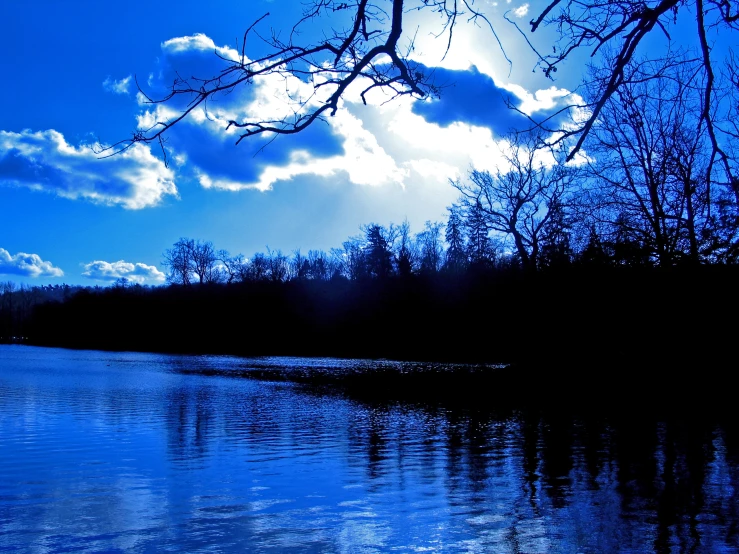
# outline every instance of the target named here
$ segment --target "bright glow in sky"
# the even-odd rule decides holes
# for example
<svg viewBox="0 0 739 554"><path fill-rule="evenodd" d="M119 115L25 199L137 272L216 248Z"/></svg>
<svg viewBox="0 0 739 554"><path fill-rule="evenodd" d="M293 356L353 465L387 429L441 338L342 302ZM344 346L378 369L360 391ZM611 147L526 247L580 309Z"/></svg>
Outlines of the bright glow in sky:
<svg viewBox="0 0 739 554"><path fill-rule="evenodd" d="M155 97L179 74L214 75L224 64L213 52L230 59L239 55L234 46L246 27L266 11L272 12L266 28L289 27L299 14L300 3L230 2L163 1L147 7L80 0L69 2L5 2L0 9L0 69L5 81L0 93L0 208L0 280L31 283L104 284L121 277L148 284L162 283L162 252L181 237L192 237L247 256L263 250L328 249L359 232L360 224L409 221L415 232L428 220L441 221L457 195L449 180L464 176L471 168L495 170L502 161L496 143L507 130L523 124L523 117L505 109L506 98L528 113L555 109L580 77L553 83L531 73L535 60L514 29L501 16L507 9L511 18L526 18L538 5L515 1L486 4L489 15L515 64L510 68L488 28L460 25L447 56L444 40L433 38L439 19L427 10L410 14L405 26L408 33L418 29L414 59L435 70L438 81L445 85L440 101L404 100L381 105L381 95L364 107L355 91L349 94L334 118L299 135L279 138L265 147L266 138L255 137L235 146L236 133L224 131L227 119L278 114L289 104L288 94L308 97L312 88L296 79L259 78L252 87L219 98L169 133L167 145L173 155L167 168L157 148L140 145L119 156L99 160L100 147L128 137L133 130L151 125L166 107L142 105L134 79Z"/></svg>

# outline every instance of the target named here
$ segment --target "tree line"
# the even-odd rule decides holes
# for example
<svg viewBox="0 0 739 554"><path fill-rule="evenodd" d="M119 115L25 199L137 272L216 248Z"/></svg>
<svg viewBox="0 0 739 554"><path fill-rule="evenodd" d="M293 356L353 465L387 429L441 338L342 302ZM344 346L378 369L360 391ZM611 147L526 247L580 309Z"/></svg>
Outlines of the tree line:
<svg viewBox="0 0 739 554"><path fill-rule="evenodd" d="M244 278L230 282L205 281L193 274L190 283L151 287L120 282L110 287L81 287L45 298L26 288L3 292L0 304L0 322L4 336L24 336L30 344L98 349L253 355L322 356L532 364L546 368L585 364L592 368L615 364L620 371L647 363L670 367L688 363L694 367L715 362L729 353L733 342L732 314L739 307L732 291L739 276L739 264L678 265L670 267L605 264L581 254L569 262L550 265L536 271L528 271L511 254L495 259L493 248L482 258L473 258L479 243L470 243L469 234L462 236L462 256L451 244L441 250L441 226L431 224L404 244L402 225L391 229L399 235L390 242L391 228L375 225L366 226L364 235L347 241L341 251L341 267L334 255L288 256L272 251L258 258L256 272L251 260L244 261ZM20 309L20 295L33 302ZM227 272L215 263L212 274Z"/></svg>

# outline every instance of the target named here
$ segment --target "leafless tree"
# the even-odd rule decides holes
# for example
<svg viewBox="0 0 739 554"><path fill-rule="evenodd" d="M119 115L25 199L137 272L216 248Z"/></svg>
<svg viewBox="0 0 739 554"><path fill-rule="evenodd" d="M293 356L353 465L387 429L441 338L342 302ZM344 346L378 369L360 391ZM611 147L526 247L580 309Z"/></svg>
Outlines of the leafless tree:
<svg viewBox="0 0 739 554"><path fill-rule="evenodd" d="M609 100L630 83L628 65L640 55L648 55L643 45L650 37L652 49L659 34L663 35L666 44L680 44L682 38L697 36L699 45L695 58L700 64L702 88L702 101L699 114L711 144L711 150L708 161L708 176L713 179L713 165L718 162L723 170L723 183L735 183L735 167L726 142L730 138L722 129L721 123L729 105L724 103L722 110L716 110L725 93L726 79L721 78L726 67L729 74L736 74L736 65L730 49L714 48L708 33L716 32L723 36L734 36L739 27L739 4L733 0L620 0L604 2L589 0L553 0L529 23L532 34L541 26L555 28L557 37L550 49L537 48L529 41L539 57L539 66L546 76L551 78L578 50L586 50L598 71L591 74L586 104L580 107L586 110L587 116L565 130L559 125L550 125L553 120L535 122L542 128L560 132L562 139L570 137L576 140L569 154L569 160L580 150ZM670 32L677 27L679 15L681 20L692 19L695 32L673 37ZM651 53L657 58L663 58L670 46L665 46L664 50ZM660 79L659 72L641 77ZM739 187L735 197L739 204Z"/></svg>
<svg viewBox="0 0 739 554"><path fill-rule="evenodd" d="M315 280L327 280L331 278L335 271L339 269L334 261L322 251L316 250L309 250L308 255L308 261L310 269L310 277Z"/></svg>
<svg viewBox="0 0 739 554"><path fill-rule="evenodd" d="M310 278L310 264L307 257L302 254L299 248L293 251L293 257L289 261L289 278L295 280L304 280Z"/></svg>
<svg viewBox="0 0 739 554"><path fill-rule="evenodd" d="M167 281L174 284L190 285L194 280L192 264L190 254L194 246L194 239L181 238L169 249L165 250L163 264L168 271L167 276Z"/></svg>
<svg viewBox="0 0 739 554"><path fill-rule="evenodd" d="M444 252L442 234L444 224L437 222L426 221L424 229L416 235L416 241L419 260L419 269L421 273L430 274L437 273L441 268L444 257Z"/></svg>
<svg viewBox="0 0 739 554"><path fill-rule="evenodd" d="M469 175L469 180L458 180L451 183L461 192L463 205L468 212L477 209L485 215L489 229L513 240L515 251L524 267L535 270L539 261L541 243L546 225L551 217L555 206L560 207L565 203L574 179L575 171L564 164L564 156L549 148L540 135L512 134L502 153L508 167L500 167L495 172L472 170Z"/></svg>
<svg viewBox="0 0 739 554"><path fill-rule="evenodd" d="M699 261L702 238L710 235L711 195L709 173L711 146L706 122L701 114L704 89L700 80L700 62L694 61L692 65L680 57L659 62L661 67L655 67L656 61L634 62L625 68L628 83L618 90L605 104L599 121L587 143L591 156L590 171L596 178L593 184L601 196L590 204L610 206L610 214L619 221L619 232L626 231L649 249L658 265L672 265L682 257L687 257L695 263ZM648 79L648 75L662 74L661 80Z"/></svg>
<svg viewBox="0 0 739 554"><path fill-rule="evenodd" d="M204 242L186 238L181 238L171 248L166 250L164 254L164 265L168 270L167 280L171 283L185 285L189 285L197 280L200 284L218 282L221 277L217 263L219 259L213 247L212 243L208 241Z"/></svg>
<svg viewBox="0 0 739 554"><path fill-rule="evenodd" d="M255 253L253 257L243 266L241 280L244 281L264 281L269 279L269 262L266 256L261 253Z"/></svg>
<svg viewBox="0 0 739 554"><path fill-rule="evenodd" d="M193 271L201 284L208 283L218 282L221 277L217 263L218 259L212 243L209 241L193 241L190 253Z"/></svg>
<svg viewBox="0 0 739 554"><path fill-rule="evenodd" d="M406 220L398 226L397 239L395 242L394 255L396 262L398 275L405 277L411 275L416 268L418 253L417 244L412 239L409 222Z"/></svg>
<svg viewBox="0 0 739 554"><path fill-rule="evenodd" d="M240 279L243 267L246 262L242 254L231 256L227 250L222 249L217 251L216 256L216 260L220 265L216 268L220 271L221 275L218 280L230 284Z"/></svg>

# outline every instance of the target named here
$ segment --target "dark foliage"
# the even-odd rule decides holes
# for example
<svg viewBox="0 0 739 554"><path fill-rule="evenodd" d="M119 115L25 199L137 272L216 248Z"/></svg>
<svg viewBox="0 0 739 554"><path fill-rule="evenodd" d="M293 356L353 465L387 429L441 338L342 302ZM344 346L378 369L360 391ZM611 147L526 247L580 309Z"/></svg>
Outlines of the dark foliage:
<svg viewBox="0 0 739 554"><path fill-rule="evenodd" d="M181 352L353 357L542 364L546 367L609 366L625 368L657 363L707 363L731 352L737 303L729 293L739 276L739 268L727 265L692 268L601 268L572 265L531 273L518 270L472 271L460 276L448 273L351 281L341 276L328 281L306 280L246 282L232 285L172 286L165 288L119 287L97 292L83 289L65 302L49 302L37 306L25 330L34 344L87 348Z"/></svg>

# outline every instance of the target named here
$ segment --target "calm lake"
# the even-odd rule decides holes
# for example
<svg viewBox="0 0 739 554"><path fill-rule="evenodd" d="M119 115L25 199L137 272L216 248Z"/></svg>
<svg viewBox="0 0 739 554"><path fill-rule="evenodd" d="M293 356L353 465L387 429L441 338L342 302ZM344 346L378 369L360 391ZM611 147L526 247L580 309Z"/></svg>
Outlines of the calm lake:
<svg viewBox="0 0 739 554"><path fill-rule="evenodd" d="M685 415L629 417L630 407L616 413L561 409L476 409L360 399L335 389L250 378L250 373L264 370L340 372L371 369L372 362L286 358L249 359L220 356L188 356L67 350L0 345L0 550L30 552L114 551L363 552L735 552L739 551L739 426L732 418Z"/></svg>

